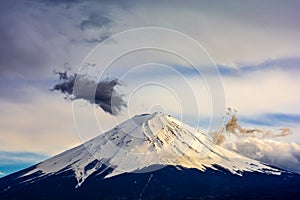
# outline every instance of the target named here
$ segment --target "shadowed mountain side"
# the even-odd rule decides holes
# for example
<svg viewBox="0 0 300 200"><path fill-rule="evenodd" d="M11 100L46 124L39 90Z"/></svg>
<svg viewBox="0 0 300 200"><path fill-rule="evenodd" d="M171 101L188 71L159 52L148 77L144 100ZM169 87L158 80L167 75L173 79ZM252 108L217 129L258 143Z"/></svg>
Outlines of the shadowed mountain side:
<svg viewBox="0 0 300 200"><path fill-rule="evenodd" d="M104 176L109 173L110 169L105 173L99 175L95 172L78 188L73 187L77 181L70 170L60 172L41 179L31 184L29 179L16 178L30 170L24 170L0 179L0 199L50 199L100 199L298 199L300 192L300 175L289 173L284 173L280 176L264 174L255 172L246 172L241 176L234 175L230 172L222 168L215 166L218 170L207 169L203 172L196 169L187 169L180 167L168 166L154 172L142 173L127 173L104 179Z"/></svg>

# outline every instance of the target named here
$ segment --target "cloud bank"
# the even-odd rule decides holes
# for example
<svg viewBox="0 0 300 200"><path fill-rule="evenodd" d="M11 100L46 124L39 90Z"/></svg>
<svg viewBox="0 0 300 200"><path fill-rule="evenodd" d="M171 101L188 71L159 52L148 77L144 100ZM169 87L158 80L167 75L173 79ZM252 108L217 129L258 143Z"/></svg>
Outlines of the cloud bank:
<svg viewBox="0 0 300 200"><path fill-rule="evenodd" d="M247 138L240 138L233 142L227 142L223 145L229 149L248 157L268 164L274 166L290 171L297 172L295 173L300 173L300 146L294 142L290 143L268 139L261 139L253 137Z"/></svg>
<svg viewBox="0 0 300 200"><path fill-rule="evenodd" d="M253 159L258 160L264 163L284 169L293 172L300 173L300 146L293 142L289 143L275 140L276 138L290 135L293 132L288 128L281 128L279 133L276 133L270 130L254 129L249 129L243 128L238 124L238 120L234 113L229 113L234 111L230 109L228 114L232 117L227 121L221 134L215 134L217 143L225 147L230 150L234 151L245 156Z"/></svg>

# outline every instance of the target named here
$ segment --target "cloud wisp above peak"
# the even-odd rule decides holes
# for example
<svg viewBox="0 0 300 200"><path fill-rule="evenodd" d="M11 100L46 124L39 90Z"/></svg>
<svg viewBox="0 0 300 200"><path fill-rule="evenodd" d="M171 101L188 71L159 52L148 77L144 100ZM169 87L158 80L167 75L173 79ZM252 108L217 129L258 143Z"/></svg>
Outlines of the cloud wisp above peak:
<svg viewBox="0 0 300 200"><path fill-rule="evenodd" d="M108 78L99 82L98 82L83 75L74 74L70 75L66 72L56 72L59 76L59 80L63 82L57 84L53 87L52 91L58 91L66 95L65 98L72 101L82 99L87 101L98 106L106 112L113 115L118 115L122 110L128 106L123 98L124 95L119 94L115 89L116 85L121 85L118 80L119 79Z"/></svg>

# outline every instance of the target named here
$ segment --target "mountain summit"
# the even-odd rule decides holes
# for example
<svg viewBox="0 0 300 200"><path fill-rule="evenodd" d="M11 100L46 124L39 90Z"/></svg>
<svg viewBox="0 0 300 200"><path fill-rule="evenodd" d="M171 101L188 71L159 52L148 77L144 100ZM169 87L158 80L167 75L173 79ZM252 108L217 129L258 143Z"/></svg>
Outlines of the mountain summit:
<svg viewBox="0 0 300 200"><path fill-rule="evenodd" d="M278 179L286 183L295 177L300 182L299 176L271 167L259 162L245 157L215 144L203 133L179 121L171 116L156 112L157 113L137 115L115 127L111 130L96 137L79 146L64 152L36 165L24 170L0 179L0 198L14 198L23 192L34 196L34 189L44 198L47 193L51 194L52 199L58 198L49 191L63 189L64 194L71 198L74 193L79 197L86 190L92 190L89 195L104 194L108 192L106 198L114 194L131 199L138 196L131 196L135 193L130 192L138 182L144 182L147 188L154 176L159 182L157 186L153 187L154 191L161 192L169 198L175 194L166 192L164 188L174 181L184 180L188 177L195 177L180 184L188 185L196 183L202 185L214 180L218 180L213 187L218 187L218 184L226 182L233 184L234 190L240 187L237 183L247 177L260 177L267 182L272 179ZM111 186L112 182L123 188L128 186L128 193L117 187L112 192L108 189L98 192L93 190ZM178 192L184 197L189 194L189 189L192 195L198 188L187 188ZM170 176L173 172L174 180L165 180L165 176ZM253 182L251 178L243 183ZM232 180L238 180L234 185ZM225 187L226 191L233 192ZM118 179L118 184L113 181ZM42 185L48 188L43 189ZM143 180L148 176L148 180ZM196 197L201 197L201 193Z"/></svg>
<svg viewBox="0 0 300 200"><path fill-rule="evenodd" d="M269 167L258 162L242 156L216 145L203 134L183 123L168 115L157 112L152 114L144 114L135 116L119 125L113 129L75 148L60 154L39 164L32 170L24 175L25 177L37 172L41 172L39 178L66 170L72 170L78 182L77 187L81 185L86 179L89 176L95 172L102 173L109 168L114 169L104 177L110 177L127 172L139 172L151 170L156 167L169 165L190 168L195 168L202 171L209 167L214 169L214 165L220 166L235 174L241 175L243 171L250 171L265 172L275 174L281 174L279 170ZM102 171L98 171L103 165L107 166Z"/></svg>

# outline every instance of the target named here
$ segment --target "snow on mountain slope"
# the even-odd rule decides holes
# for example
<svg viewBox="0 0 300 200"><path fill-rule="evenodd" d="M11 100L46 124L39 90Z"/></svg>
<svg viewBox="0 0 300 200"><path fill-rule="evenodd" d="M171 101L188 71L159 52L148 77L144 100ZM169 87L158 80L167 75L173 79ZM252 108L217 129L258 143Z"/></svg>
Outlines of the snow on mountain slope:
<svg viewBox="0 0 300 200"><path fill-rule="evenodd" d="M111 130L94 138L79 146L51 158L39 164L32 170L22 176L31 175L36 172L42 172L38 176L31 179L40 178L48 175L60 173L67 170L73 170L78 182L77 187L81 185L89 176L95 172L101 174L109 168L114 170L105 178L128 172L143 172L146 170L153 170L153 166L162 166L166 165L179 166L190 168L196 168L203 171L207 168L213 168L217 165L227 169L234 174L241 175L243 171L248 171L277 174L281 173L280 171L265 165L259 162L240 155L215 144L211 141L202 133L168 115L160 113L138 115L122 123Z"/></svg>

